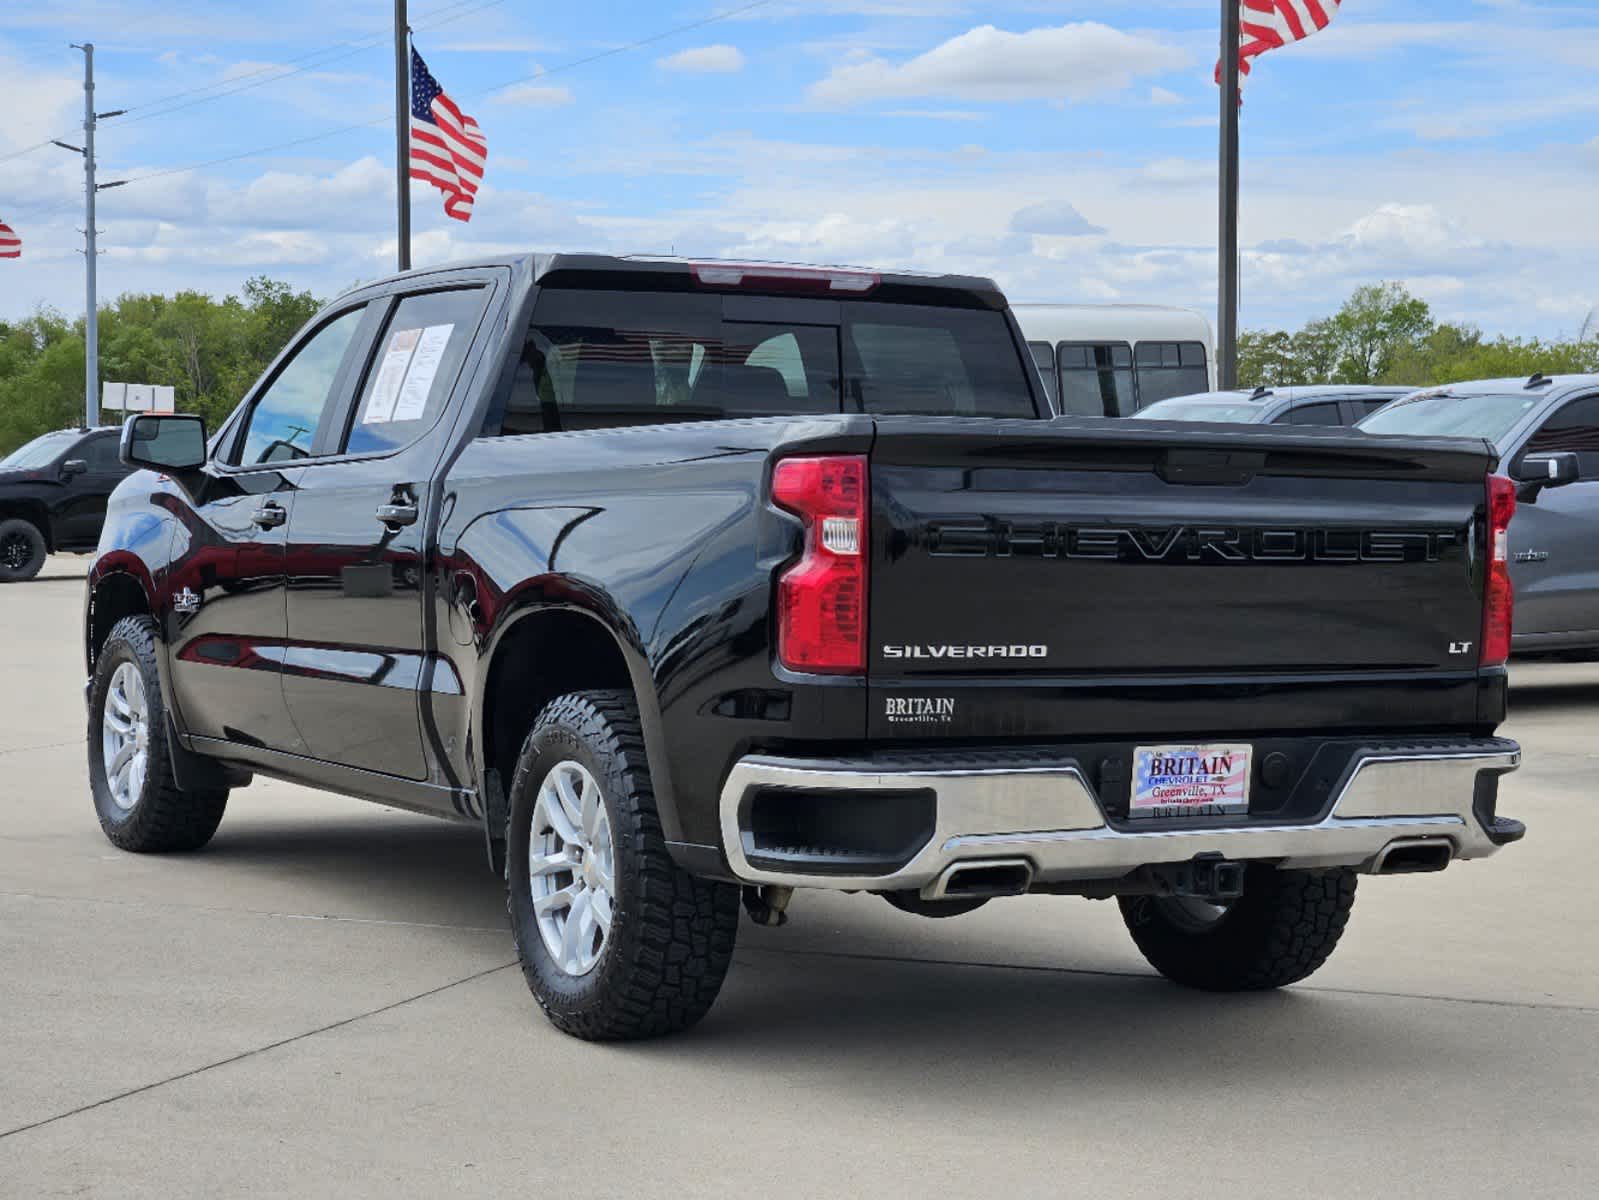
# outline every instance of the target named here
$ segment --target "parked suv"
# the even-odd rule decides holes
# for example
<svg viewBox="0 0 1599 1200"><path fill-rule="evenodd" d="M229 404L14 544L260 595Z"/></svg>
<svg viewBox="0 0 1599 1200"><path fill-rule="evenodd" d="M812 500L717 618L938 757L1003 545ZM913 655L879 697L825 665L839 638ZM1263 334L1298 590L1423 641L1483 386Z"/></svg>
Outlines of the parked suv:
<svg viewBox="0 0 1599 1200"><path fill-rule="evenodd" d="M1303 385L1201 393L1166 399L1132 414L1138 419L1317 426L1350 426L1415 389L1408 387L1353 385Z"/></svg>
<svg viewBox="0 0 1599 1200"><path fill-rule="evenodd" d="M39 436L0 461L0 583L28 580L40 571L48 553L93 551L99 539L109 496L130 470L118 458L118 430L114 428L61 430Z"/></svg>
<svg viewBox="0 0 1599 1200"><path fill-rule="evenodd" d="M1599 572L1595 566L1599 541L1599 375L1546 376L1538 374L1528 379L1499 379L1452 384L1411 395L1361 422L1358 428L1369 434L1444 435L1485 439L1495 446L1504 470L1518 483L1518 507L1509 534L1510 575L1515 591L1514 651L1518 654L1552 652L1587 657L1599 652Z"/></svg>
<svg viewBox="0 0 1599 1200"><path fill-rule="evenodd" d="M709 1010L731 961L741 902L756 922L779 924L797 888L878 894L904 911L941 918L1024 892L1117 899L1133 939L1159 972L1192 987L1223 991L1282 987L1316 971L1343 935L1359 874L1429 871L1493 854L1524 831L1497 810L1497 780L1520 763L1516 744L1493 735L1504 714L1510 608L1500 549L1515 497L1481 440L1368 437L1346 431L1053 418L1007 302L990 280L558 253L407 274L342 296L296 337L209 444L199 418L137 416L123 432L126 460L148 467L119 487L87 588L88 774L102 830L134 852L199 848L218 828L230 791L257 772L478 826L505 889L515 943L533 996L559 1028L585 1038L629 1038L683 1029Z"/></svg>

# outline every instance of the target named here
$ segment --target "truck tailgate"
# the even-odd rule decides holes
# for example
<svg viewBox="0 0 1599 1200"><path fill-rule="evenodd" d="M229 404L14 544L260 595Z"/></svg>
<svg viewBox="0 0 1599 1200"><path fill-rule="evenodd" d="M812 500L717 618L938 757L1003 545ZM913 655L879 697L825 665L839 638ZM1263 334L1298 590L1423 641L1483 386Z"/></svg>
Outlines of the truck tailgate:
<svg viewBox="0 0 1599 1200"><path fill-rule="evenodd" d="M1410 724L1443 726L1475 720L1474 678L1481 630L1484 480L1494 457L1484 442L1380 438L1354 432L1103 421L915 421L879 420L870 463L872 514L869 608L871 731L876 736L926 737L956 732L1004 737L1122 732L1328 727L1357 728L1378 683L1384 700L1366 719L1392 727L1401 690L1423 698L1403 709Z"/></svg>

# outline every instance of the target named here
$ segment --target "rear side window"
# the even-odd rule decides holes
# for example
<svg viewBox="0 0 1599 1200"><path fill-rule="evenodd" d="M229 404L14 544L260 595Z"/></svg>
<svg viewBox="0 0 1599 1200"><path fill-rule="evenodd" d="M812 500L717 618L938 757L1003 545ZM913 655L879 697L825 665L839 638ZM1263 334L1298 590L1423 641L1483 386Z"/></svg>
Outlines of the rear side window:
<svg viewBox="0 0 1599 1200"><path fill-rule="evenodd" d="M846 411L1036 416L1020 358L1002 314L867 303L791 302L783 320L726 319L721 295L549 289L540 294L500 431L505 434Z"/></svg>
<svg viewBox="0 0 1599 1200"><path fill-rule="evenodd" d="M1302 405L1291 409L1276 423L1284 423L1293 425L1340 426L1343 422L1339 404L1335 402Z"/></svg>
<svg viewBox="0 0 1599 1200"><path fill-rule="evenodd" d="M478 322L485 294L483 289L473 288L406 296L395 306L367 374L343 450L351 455L395 450L411 443L435 425L460 371Z"/></svg>
<svg viewBox="0 0 1599 1200"><path fill-rule="evenodd" d="M1209 387L1205 345L1201 342L1139 342L1135 350L1138 406L1143 407L1163 399L1205 392Z"/></svg>

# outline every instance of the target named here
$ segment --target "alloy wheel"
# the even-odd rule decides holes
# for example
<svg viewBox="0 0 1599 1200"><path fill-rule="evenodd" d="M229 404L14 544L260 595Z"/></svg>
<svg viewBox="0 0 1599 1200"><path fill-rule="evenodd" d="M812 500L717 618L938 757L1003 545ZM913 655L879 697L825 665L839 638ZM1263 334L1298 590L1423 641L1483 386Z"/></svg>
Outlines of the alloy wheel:
<svg viewBox="0 0 1599 1200"><path fill-rule="evenodd" d="M615 888L615 856L612 829L598 781L582 764L567 759L556 764L543 779L533 808L529 844L529 868L533 909L541 939L554 962L568 975L579 978L593 970L602 957L613 920Z"/></svg>
<svg viewBox="0 0 1599 1200"><path fill-rule="evenodd" d="M133 809L142 792L148 766L150 733L148 703L142 676L134 663L124 662L117 667L106 693L102 718L102 761L107 787L117 808L125 812Z"/></svg>

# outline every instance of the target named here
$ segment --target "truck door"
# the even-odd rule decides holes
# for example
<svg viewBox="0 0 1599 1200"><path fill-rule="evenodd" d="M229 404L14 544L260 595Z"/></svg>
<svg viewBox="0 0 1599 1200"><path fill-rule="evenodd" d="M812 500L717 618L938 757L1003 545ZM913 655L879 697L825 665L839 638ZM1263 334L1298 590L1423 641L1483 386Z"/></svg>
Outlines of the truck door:
<svg viewBox="0 0 1599 1200"><path fill-rule="evenodd" d="M167 589L173 615L169 662L174 692L188 730L192 735L294 753L305 752L284 703L280 672L286 634L284 592L287 525L303 463L310 461L347 383L349 365L358 355L366 306L358 303L327 318L304 337L256 392L235 432L217 452L189 505L173 513L180 524Z"/></svg>
<svg viewBox="0 0 1599 1200"><path fill-rule="evenodd" d="M459 690L451 667L434 661L424 627L430 488L453 424L443 417L462 390L460 378L491 292L492 280L479 272L450 274L451 285L422 291L418 280L405 281L407 290L385 298L381 331L339 423L333 456L309 464L299 480L287 549L287 643L282 684L288 708L313 758L419 781L428 775L418 695L422 689Z"/></svg>
<svg viewBox="0 0 1599 1200"><path fill-rule="evenodd" d="M1511 574L1515 591L1514 625L1516 635L1590 633L1599 629L1599 555L1594 552L1599 524L1599 394L1575 398L1553 411L1531 435L1516 457L1517 464L1527 453L1572 452L1578 454L1580 475L1576 483L1541 491L1533 502L1520 504L1510 527Z"/></svg>

